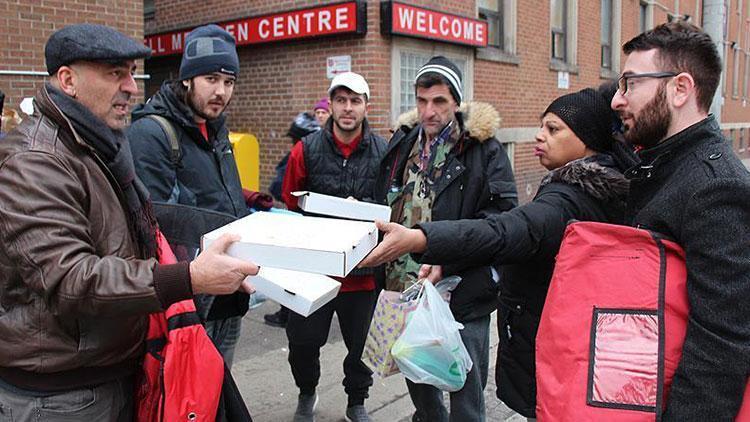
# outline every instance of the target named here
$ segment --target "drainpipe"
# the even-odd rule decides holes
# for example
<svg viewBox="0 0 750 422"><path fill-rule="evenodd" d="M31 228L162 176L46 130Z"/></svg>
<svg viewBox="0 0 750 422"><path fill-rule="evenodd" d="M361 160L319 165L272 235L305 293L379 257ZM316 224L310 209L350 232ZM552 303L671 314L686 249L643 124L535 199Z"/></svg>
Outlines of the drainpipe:
<svg viewBox="0 0 750 422"><path fill-rule="evenodd" d="M725 0L704 0L703 5L703 30L710 35L715 44L722 62L725 62L724 51L724 33L725 19L728 19ZM721 112L723 100L721 88L723 84L724 72L722 72L720 80L711 105L710 111L715 117L718 122L721 123Z"/></svg>

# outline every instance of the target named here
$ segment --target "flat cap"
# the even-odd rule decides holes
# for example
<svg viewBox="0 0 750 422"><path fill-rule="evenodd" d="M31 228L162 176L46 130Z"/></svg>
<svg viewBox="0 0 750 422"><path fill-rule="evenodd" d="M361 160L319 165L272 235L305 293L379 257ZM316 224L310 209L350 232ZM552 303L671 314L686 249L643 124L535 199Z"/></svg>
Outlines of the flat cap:
<svg viewBox="0 0 750 422"><path fill-rule="evenodd" d="M53 33L49 38L45 46L45 58L48 74L53 75L60 67L79 60L116 63L125 60L130 60L150 57L151 49L139 42L109 27L95 24L75 24L61 29Z"/></svg>

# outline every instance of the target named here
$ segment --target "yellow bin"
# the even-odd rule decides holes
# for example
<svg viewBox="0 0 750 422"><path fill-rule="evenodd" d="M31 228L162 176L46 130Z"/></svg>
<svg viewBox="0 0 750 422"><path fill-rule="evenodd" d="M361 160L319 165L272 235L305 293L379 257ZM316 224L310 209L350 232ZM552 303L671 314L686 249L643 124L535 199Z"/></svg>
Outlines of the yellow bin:
<svg viewBox="0 0 750 422"><path fill-rule="evenodd" d="M232 145L235 161L238 169L242 187L254 191L260 191L259 186L260 181L259 172L259 143L257 139L253 134L245 133L238 133L230 132L229 139Z"/></svg>

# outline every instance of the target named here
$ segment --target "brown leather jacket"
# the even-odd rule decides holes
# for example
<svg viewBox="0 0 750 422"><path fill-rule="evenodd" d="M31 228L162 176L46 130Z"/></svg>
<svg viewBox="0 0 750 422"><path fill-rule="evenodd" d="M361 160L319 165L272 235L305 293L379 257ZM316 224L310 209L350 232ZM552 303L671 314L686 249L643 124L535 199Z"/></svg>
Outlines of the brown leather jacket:
<svg viewBox="0 0 750 422"><path fill-rule="evenodd" d="M21 388L43 391L54 391L95 384L131 374L143 353L148 313L159 311L173 302L190 297L188 264L159 265L155 259L137 260L137 247L129 232L119 186L94 150L75 132L69 121L42 88L35 98L36 112L0 143L0 340L0 379Z"/></svg>

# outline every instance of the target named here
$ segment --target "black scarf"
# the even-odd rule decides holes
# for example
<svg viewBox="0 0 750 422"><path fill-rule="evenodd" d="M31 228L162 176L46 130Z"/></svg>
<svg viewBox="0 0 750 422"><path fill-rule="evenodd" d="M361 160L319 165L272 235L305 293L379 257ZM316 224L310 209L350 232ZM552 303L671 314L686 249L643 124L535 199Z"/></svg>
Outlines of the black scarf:
<svg viewBox="0 0 750 422"><path fill-rule="evenodd" d="M157 224L152 210L148 191L135 174L133 160L128 141L123 131L109 128L101 119L97 117L82 104L48 84L45 85L50 97L72 124L74 129L85 143L92 147L114 177L123 193L129 229L139 248L141 258L148 258L157 257L156 230Z"/></svg>

